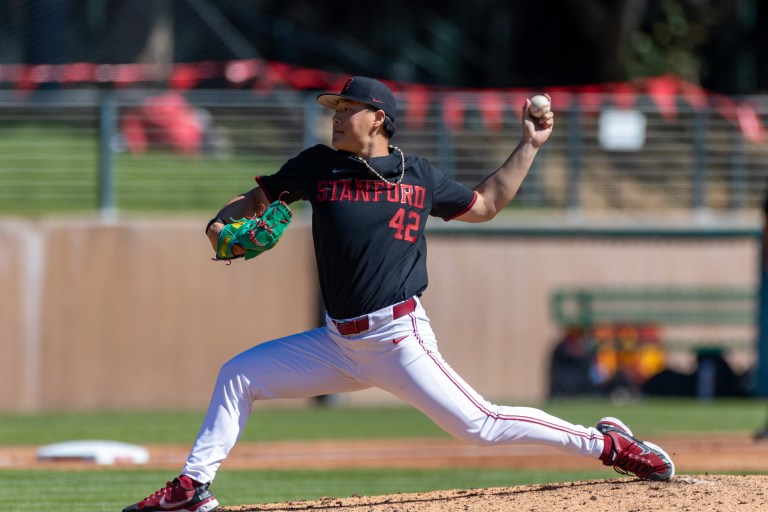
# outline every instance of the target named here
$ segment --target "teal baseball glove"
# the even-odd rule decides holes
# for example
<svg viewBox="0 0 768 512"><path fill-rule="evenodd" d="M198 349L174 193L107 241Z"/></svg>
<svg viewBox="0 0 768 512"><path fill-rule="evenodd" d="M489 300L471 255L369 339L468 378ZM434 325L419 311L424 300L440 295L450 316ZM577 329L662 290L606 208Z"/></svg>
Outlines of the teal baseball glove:
<svg viewBox="0 0 768 512"><path fill-rule="evenodd" d="M291 221L292 213L287 204L279 200L271 203L260 217L238 219L224 226L219 235L215 260L231 260L244 256L247 261L272 248L278 243ZM231 252L235 245L241 246L245 251L244 255L236 256Z"/></svg>

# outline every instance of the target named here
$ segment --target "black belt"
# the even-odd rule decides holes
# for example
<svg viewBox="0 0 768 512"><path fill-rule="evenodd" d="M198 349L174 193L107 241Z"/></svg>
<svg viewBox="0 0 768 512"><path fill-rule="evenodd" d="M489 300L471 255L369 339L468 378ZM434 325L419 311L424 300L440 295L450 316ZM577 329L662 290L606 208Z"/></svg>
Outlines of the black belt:
<svg viewBox="0 0 768 512"><path fill-rule="evenodd" d="M351 320L338 322L333 320L340 334L347 336L364 332L369 329L369 317L367 315ZM392 307L392 314L393 320L400 318L415 311L416 303L416 298L411 298L403 302L397 304Z"/></svg>

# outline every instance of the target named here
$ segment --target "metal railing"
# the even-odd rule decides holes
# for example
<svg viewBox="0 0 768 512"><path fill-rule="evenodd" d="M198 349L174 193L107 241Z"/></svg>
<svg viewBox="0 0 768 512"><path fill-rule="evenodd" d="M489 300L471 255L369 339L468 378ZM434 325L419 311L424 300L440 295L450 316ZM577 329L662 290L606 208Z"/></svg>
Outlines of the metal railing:
<svg viewBox="0 0 768 512"><path fill-rule="evenodd" d="M283 162L311 144L329 142L330 113L316 104L312 92L191 91L183 94L159 90L87 90L21 92L0 91L0 214L14 214L100 211L112 215L128 212L209 211L233 195L253 186L252 176L276 171ZM768 182L768 144L751 141L735 111L687 104L683 98L673 97L674 112L664 111L649 96L636 96L631 108L615 106L615 99L594 95L570 95L566 103L553 98L558 120L552 138L540 153L512 208L529 215L568 218L692 219L753 218L760 210ZM520 139L520 91L506 95L497 92L491 108L483 92L433 94L425 105L405 93L399 96L398 133L393 141L408 154L422 155L443 171L471 187L501 164ZM758 123L768 115L768 97L750 98Z"/></svg>

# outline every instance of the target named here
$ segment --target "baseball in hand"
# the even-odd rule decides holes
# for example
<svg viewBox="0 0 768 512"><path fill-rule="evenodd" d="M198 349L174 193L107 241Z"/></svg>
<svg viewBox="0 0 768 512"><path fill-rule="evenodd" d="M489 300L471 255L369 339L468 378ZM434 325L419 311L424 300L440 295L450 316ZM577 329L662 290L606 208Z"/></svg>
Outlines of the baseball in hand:
<svg viewBox="0 0 768 512"><path fill-rule="evenodd" d="M542 95L536 95L531 98L530 113L534 117L538 118L547 113L550 112L551 107L550 100L546 96Z"/></svg>

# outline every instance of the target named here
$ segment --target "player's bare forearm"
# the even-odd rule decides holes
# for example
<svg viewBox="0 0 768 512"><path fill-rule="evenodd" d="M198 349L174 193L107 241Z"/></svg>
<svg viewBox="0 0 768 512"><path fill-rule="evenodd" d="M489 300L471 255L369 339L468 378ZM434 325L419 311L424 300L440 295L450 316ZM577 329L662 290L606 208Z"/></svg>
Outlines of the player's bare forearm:
<svg viewBox="0 0 768 512"><path fill-rule="evenodd" d="M226 219L237 219L245 217L251 217L261 215L265 209L269 202L264 191L259 188L255 188L244 194L238 196L232 199L218 212L217 216Z"/></svg>
<svg viewBox="0 0 768 512"><path fill-rule="evenodd" d="M251 217L255 215L260 215L265 209L269 202L264 191L257 187L228 201L217 214L215 218L220 218L226 221L246 217ZM224 222L213 222L208 228L206 234L214 250L216 251L219 235L225 224Z"/></svg>
<svg viewBox="0 0 768 512"><path fill-rule="evenodd" d="M475 188L477 199L472 209L458 219L467 222L482 222L492 219L513 199L523 182L538 151L538 147L534 147L530 141L521 141L501 167L487 177L479 184Z"/></svg>
<svg viewBox="0 0 768 512"><path fill-rule="evenodd" d="M531 113L531 102L528 98L522 110L522 139L504 163L475 187L476 199L472 207L457 219L466 222L481 222L490 220L506 207L515 196L527 175L539 148L549 139L554 123L554 115L550 110L536 118Z"/></svg>

